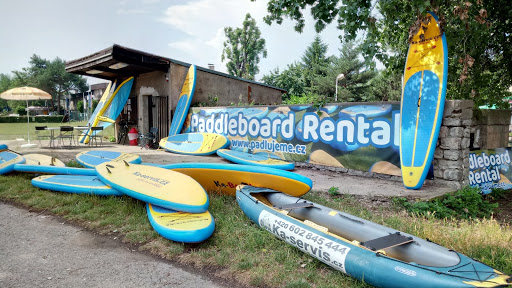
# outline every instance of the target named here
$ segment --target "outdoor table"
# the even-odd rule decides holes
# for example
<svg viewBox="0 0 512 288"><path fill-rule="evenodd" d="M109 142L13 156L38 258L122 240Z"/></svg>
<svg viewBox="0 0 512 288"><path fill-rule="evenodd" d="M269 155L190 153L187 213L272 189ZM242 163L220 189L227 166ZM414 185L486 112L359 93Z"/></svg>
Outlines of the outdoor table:
<svg viewBox="0 0 512 288"><path fill-rule="evenodd" d="M55 138L54 134L55 130L59 130L60 132L60 127L46 127L45 130L49 130L50 132L50 138L49 147L54 148L55 148L54 142Z"/></svg>

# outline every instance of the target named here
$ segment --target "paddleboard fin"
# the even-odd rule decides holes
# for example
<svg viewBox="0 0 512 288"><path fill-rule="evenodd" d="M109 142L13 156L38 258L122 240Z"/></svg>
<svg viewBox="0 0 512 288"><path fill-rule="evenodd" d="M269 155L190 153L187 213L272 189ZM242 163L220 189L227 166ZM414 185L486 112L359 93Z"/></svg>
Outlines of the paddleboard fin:
<svg viewBox="0 0 512 288"><path fill-rule="evenodd" d="M124 160L123 161L126 166L131 166L126 162L128 161Z"/></svg>

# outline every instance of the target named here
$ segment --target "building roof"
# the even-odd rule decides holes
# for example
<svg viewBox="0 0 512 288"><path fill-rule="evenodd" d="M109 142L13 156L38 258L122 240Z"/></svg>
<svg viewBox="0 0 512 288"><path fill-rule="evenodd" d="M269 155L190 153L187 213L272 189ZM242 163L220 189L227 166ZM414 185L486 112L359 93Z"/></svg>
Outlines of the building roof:
<svg viewBox="0 0 512 288"><path fill-rule="evenodd" d="M183 66L188 67L192 64L177 60L156 55L122 46L117 44L87 56L66 62L66 72L109 80L128 78L131 76L136 76L145 73L156 71L168 72L171 63L177 64ZM241 78L199 66L195 66L197 70L233 79L267 87L281 91L282 93L286 93L285 89L275 87L262 83Z"/></svg>

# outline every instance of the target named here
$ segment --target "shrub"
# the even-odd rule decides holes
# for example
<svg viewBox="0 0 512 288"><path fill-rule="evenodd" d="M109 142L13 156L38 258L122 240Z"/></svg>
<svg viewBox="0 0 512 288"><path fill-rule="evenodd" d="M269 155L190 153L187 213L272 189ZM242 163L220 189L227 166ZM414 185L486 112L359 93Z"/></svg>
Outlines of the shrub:
<svg viewBox="0 0 512 288"><path fill-rule="evenodd" d="M402 206L408 211L413 214L425 216L433 216L437 218L456 218L460 219L481 218L489 218L498 207L497 203L491 203L485 198L490 197L481 195L479 189L475 187L470 187L468 186L451 194L450 194L424 202L409 202L405 197L394 198L393 201L396 205ZM489 196L492 197L492 192Z"/></svg>

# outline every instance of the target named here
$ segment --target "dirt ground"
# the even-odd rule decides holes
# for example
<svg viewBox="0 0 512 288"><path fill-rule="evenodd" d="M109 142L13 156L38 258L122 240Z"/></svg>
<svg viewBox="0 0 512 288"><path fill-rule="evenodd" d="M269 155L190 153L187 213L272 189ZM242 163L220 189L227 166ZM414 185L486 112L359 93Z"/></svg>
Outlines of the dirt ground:
<svg viewBox="0 0 512 288"><path fill-rule="evenodd" d="M505 193L504 192L503 198L500 198L489 201L493 203L498 203L499 205L497 213L495 213L494 217L499 223L511 225L512 227L512 190L510 190Z"/></svg>

